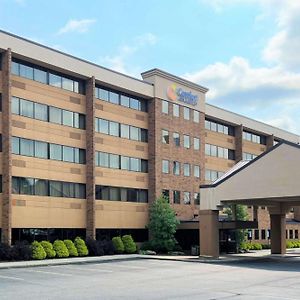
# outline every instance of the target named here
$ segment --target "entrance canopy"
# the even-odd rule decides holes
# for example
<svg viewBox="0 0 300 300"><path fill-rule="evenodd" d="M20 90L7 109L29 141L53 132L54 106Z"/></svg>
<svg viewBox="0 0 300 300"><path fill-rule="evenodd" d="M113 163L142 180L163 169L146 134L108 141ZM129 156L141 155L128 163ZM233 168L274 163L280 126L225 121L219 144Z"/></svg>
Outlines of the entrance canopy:
<svg viewBox="0 0 300 300"><path fill-rule="evenodd" d="M211 185L200 185L200 210L214 210L218 209L227 203L260 206L276 207L279 203L291 207L300 205L300 146L289 142L281 142L269 150L248 163L244 162L240 162Z"/></svg>

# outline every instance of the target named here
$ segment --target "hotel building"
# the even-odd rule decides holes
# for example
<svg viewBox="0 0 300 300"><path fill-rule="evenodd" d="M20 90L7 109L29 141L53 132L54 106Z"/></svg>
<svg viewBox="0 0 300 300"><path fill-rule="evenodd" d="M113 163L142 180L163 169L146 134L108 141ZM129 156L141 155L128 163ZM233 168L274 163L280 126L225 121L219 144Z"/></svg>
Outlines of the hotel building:
<svg viewBox="0 0 300 300"><path fill-rule="evenodd" d="M158 69L143 72L141 80L122 74L8 33L0 31L0 94L1 98L0 129L1 134L0 173L2 177L0 200L0 229L2 242L9 243L24 239L39 239L72 238L78 235L95 238L123 233L131 233L137 242L147 240L148 207L161 194L167 196L180 222L177 234L178 240L186 247L199 242L198 227L199 203L199 185L212 182L242 160L250 160L271 148L276 143L283 140L299 144L300 136L205 103L206 88ZM270 225L266 211L262 206L258 211L258 228L249 232L249 238L267 243ZM287 233L289 238L298 238L300 214L296 211L288 214Z"/></svg>

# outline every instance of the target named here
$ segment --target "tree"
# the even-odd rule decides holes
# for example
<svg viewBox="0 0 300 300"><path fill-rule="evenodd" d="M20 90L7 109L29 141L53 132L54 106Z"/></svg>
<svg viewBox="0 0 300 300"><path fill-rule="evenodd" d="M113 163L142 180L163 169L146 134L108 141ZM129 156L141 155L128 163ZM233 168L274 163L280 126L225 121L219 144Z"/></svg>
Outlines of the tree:
<svg viewBox="0 0 300 300"><path fill-rule="evenodd" d="M225 209L225 213L227 213L229 221L230 220L244 221L248 220L248 216L247 209L245 205L241 205L237 204L239 205L235 205L235 217L234 215L234 211L233 209L228 207L228 208ZM246 241L246 235L247 231L245 230L240 229L236 230L236 240L238 248L240 249L241 244Z"/></svg>
<svg viewBox="0 0 300 300"><path fill-rule="evenodd" d="M152 249L158 252L165 252L172 251L177 243L175 236L177 226L179 222L176 218L175 213L168 202L168 199L161 195L158 199L156 199L150 207L149 214L149 222L148 226L150 236L150 240L149 242Z"/></svg>

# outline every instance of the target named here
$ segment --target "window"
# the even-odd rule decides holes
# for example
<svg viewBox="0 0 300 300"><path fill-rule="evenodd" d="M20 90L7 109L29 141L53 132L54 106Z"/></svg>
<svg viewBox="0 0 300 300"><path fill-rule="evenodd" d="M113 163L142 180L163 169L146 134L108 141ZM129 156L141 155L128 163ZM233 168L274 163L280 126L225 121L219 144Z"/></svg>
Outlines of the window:
<svg viewBox="0 0 300 300"><path fill-rule="evenodd" d="M103 119L99 119L99 132L107 134L109 133L109 123L108 121Z"/></svg>
<svg viewBox="0 0 300 300"><path fill-rule="evenodd" d="M110 102L115 104L119 104L119 94L113 92L109 92L109 100Z"/></svg>
<svg viewBox="0 0 300 300"><path fill-rule="evenodd" d="M234 127L229 125L225 125L220 123L218 123L215 121L205 120L205 128L209 130L228 135L234 136Z"/></svg>
<svg viewBox="0 0 300 300"><path fill-rule="evenodd" d="M67 146L63 146L63 161L68 162L74 162L74 148L72 147Z"/></svg>
<svg viewBox="0 0 300 300"><path fill-rule="evenodd" d="M70 126L72 127L73 125L73 112L65 110L62 111L63 115L63 125Z"/></svg>
<svg viewBox="0 0 300 300"><path fill-rule="evenodd" d="M40 120L44 121L48 121L48 109L47 105L36 103L34 103L34 118Z"/></svg>
<svg viewBox="0 0 300 300"><path fill-rule="evenodd" d="M135 158L130 158L130 170L133 171L139 172L141 170L140 161L139 159Z"/></svg>
<svg viewBox="0 0 300 300"><path fill-rule="evenodd" d="M194 205L200 205L200 193L196 193L195 191L194 196Z"/></svg>
<svg viewBox="0 0 300 300"><path fill-rule="evenodd" d="M124 170L130 170L130 161L129 157L121 156L121 169Z"/></svg>
<svg viewBox="0 0 300 300"><path fill-rule="evenodd" d="M179 117L180 115L180 108L178 104L173 104L173 116L175 117Z"/></svg>
<svg viewBox="0 0 300 300"><path fill-rule="evenodd" d="M121 137L124 138L129 139L130 137L129 125L121 124L120 125Z"/></svg>
<svg viewBox="0 0 300 300"><path fill-rule="evenodd" d="M194 144L193 142L194 146L194 150L199 150L200 148L200 139L198 138L194 138Z"/></svg>
<svg viewBox="0 0 300 300"><path fill-rule="evenodd" d="M66 78L62 77L62 88L67 90L72 91L74 90L74 85L73 80Z"/></svg>
<svg viewBox="0 0 300 300"><path fill-rule="evenodd" d="M295 233L295 239L298 239L298 230L296 228Z"/></svg>
<svg viewBox="0 0 300 300"><path fill-rule="evenodd" d="M25 100L24 100L20 102L20 115L27 117L33 118L34 113L34 109L33 102Z"/></svg>
<svg viewBox="0 0 300 300"><path fill-rule="evenodd" d="M15 154L20 154L20 139L17 137L12 137L12 153Z"/></svg>
<svg viewBox="0 0 300 300"><path fill-rule="evenodd" d="M174 132L173 135L173 140L176 147L179 147L180 145L180 137L179 133Z"/></svg>
<svg viewBox="0 0 300 300"><path fill-rule="evenodd" d="M126 107L130 107L130 98L126 96L122 95L121 95L120 99L120 103L121 105Z"/></svg>
<svg viewBox="0 0 300 300"><path fill-rule="evenodd" d="M267 230L263 229L261 231L261 239L264 240L266 239L266 231Z"/></svg>
<svg viewBox="0 0 300 300"><path fill-rule="evenodd" d="M109 134L113 136L119 136L119 123L110 121L109 128Z"/></svg>
<svg viewBox="0 0 300 300"><path fill-rule="evenodd" d="M168 114L169 108L169 102L164 100L162 100L162 113Z"/></svg>
<svg viewBox="0 0 300 300"><path fill-rule="evenodd" d="M162 160L162 173L166 173L165 174L169 173L169 161L167 160Z"/></svg>
<svg viewBox="0 0 300 300"><path fill-rule="evenodd" d="M190 164L186 163L184 163L184 176L190 176Z"/></svg>
<svg viewBox="0 0 300 300"><path fill-rule="evenodd" d="M180 175L180 162L176 161L174 161L173 164L173 174L176 175Z"/></svg>
<svg viewBox="0 0 300 300"><path fill-rule="evenodd" d="M247 238L248 240L252 240L252 231L250 228L247 233Z"/></svg>
<svg viewBox="0 0 300 300"><path fill-rule="evenodd" d="M190 149L190 137L187 135L182 136L184 137L184 147L188 149L189 147Z"/></svg>
<svg viewBox="0 0 300 300"><path fill-rule="evenodd" d="M139 128L132 126L130 126L130 139L138 141L139 139Z"/></svg>
<svg viewBox="0 0 300 300"><path fill-rule="evenodd" d="M34 145L35 147L35 157L39 158L43 158L47 159L48 157L48 143L39 141L35 141Z"/></svg>
<svg viewBox="0 0 300 300"><path fill-rule="evenodd" d="M15 97L12 97L12 109L11 107L12 113L19 115L20 114L19 105L19 98Z"/></svg>
<svg viewBox="0 0 300 300"><path fill-rule="evenodd" d="M53 123L62 124L62 113L61 109L53 107L50 107L49 110L49 121Z"/></svg>
<svg viewBox="0 0 300 300"><path fill-rule="evenodd" d="M130 98L130 108L137 110L141 110L141 102L139 100L132 98Z"/></svg>
<svg viewBox="0 0 300 300"><path fill-rule="evenodd" d="M259 135L245 131L243 131L243 139L254 143L262 144L266 145L266 137L264 136Z"/></svg>
<svg viewBox="0 0 300 300"><path fill-rule="evenodd" d="M196 166L195 164L194 169L194 177L199 178L200 178L200 166Z"/></svg>
<svg viewBox="0 0 300 300"><path fill-rule="evenodd" d="M34 185L35 195L44 196L48 196L49 193L48 188L48 182L47 180L39 179L35 179L34 181Z"/></svg>
<svg viewBox="0 0 300 300"><path fill-rule="evenodd" d="M184 119L186 120L190 120L190 109L187 107L183 107L184 113Z"/></svg>
<svg viewBox="0 0 300 300"><path fill-rule="evenodd" d="M169 131L165 130L162 130L162 142L165 144L169 144Z"/></svg>
<svg viewBox="0 0 300 300"><path fill-rule="evenodd" d="M34 69L34 80L39 82L42 83L47 84L47 72L44 71L39 69Z"/></svg>
<svg viewBox="0 0 300 300"><path fill-rule="evenodd" d="M193 120L195 123L199 123L200 121L200 112L195 110L193 110Z"/></svg>
<svg viewBox="0 0 300 300"><path fill-rule="evenodd" d="M25 77L25 78L33 80L33 68L25 65L20 64L20 75L21 77Z"/></svg>
<svg viewBox="0 0 300 300"><path fill-rule="evenodd" d="M109 155L108 153L100 152L99 153L99 166L104 167L109 167Z"/></svg>
<svg viewBox="0 0 300 300"><path fill-rule="evenodd" d="M243 160L251 160L257 157L257 155L249 153L243 152Z"/></svg>
<svg viewBox="0 0 300 300"><path fill-rule="evenodd" d="M294 239L293 231L291 228L289 231L289 239Z"/></svg>
<svg viewBox="0 0 300 300"><path fill-rule="evenodd" d="M209 156L217 157L222 158L234 160L235 158L235 151L230 149L225 148L214 145L206 144L205 147L205 154Z"/></svg>
<svg viewBox="0 0 300 300"><path fill-rule="evenodd" d="M171 191L164 189L162 191L162 196L169 201L170 201L170 194L169 196L170 192Z"/></svg>
<svg viewBox="0 0 300 300"><path fill-rule="evenodd" d="M34 195L34 179L30 178L21 178L20 181L20 194L30 195Z"/></svg>
<svg viewBox="0 0 300 300"><path fill-rule="evenodd" d="M254 231L254 239L257 240L259 239L259 231L260 230L256 229Z"/></svg>
<svg viewBox="0 0 300 300"><path fill-rule="evenodd" d="M189 205L191 203L190 192L184 192L184 203L185 205Z"/></svg>
<svg viewBox="0 0 300 300"><path fill-rule="evenodd" d="M34 156L34 142L32 140L24 139L20 139L20 155L30 156Z"/></svg>
<svg viewBox="0 0 300 300"><path fill-rule="evenodd" d="M50 149L49 147L50 155L50 159L58 160L62 160L62 146L60 145L54 144L50 144Z"/></svg>
<svg viewBox="0 0 300 300"><path fill-rule="evenodd" d="M173 191L173 200L174 204L180 204L180 191L175 191L177 190Z"/></svg>
<svg viewBox="0 0 300 300"><path fill-rule="evenodd" d="M62 87L62 80L61 76L60 76L50 73L49 76L49 84L52 86L60 88Z"/></svg>
<svg viewBox="0 0 300 300"><path fill-rule="evenodd" d="M97 98L98 98L105 101L109 101L109 92L106 90L100 88L96 89L98 88L95 89L98 90L98 94Z"/></svg>
<svg viewBox="0 0 300 300"><path fill-rule="evenodd" d="M212 181L212 182L216 180L225 174L224 173L224 172L212 170L206 169L205 172L205 180L208 181Z"/></svg>

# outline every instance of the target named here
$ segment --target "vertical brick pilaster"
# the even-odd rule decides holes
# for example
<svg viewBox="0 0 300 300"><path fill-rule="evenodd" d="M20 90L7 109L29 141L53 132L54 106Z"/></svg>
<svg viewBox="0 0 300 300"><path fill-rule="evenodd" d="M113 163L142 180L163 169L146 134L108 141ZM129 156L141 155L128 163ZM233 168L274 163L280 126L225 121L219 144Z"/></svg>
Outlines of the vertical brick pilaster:
<svg viewBox="0 0 300 300"><path fill-rule="evenodd" d="M243 159L243 126L242 124L240 125L235 127L235 159L236 163L237 163Z"/></svg>
<svg viewBox="0 0 300 300"><path fill-rule="evenodd" d="M12 234L11 232L12 226L11 222L12 218L11 189L12 183L12 171L11 148L11 50L9 49L2 54L2 121L2 186L3 191L2 196L2 242L9 245L11 244L11 238Z"/></svg>
<svg viewBox="0 0 300 300"><path fill-rule="evenodd" d="M95 104L95 78L93 77L86 81L86 202L86 237L89 238L95 239L96 235L95 222Z"/></svg>
<svg viewBox="0 0 300 300"><path fill-rule="evenodd" d="M273 147L274 143L274 135L270 135L266 137L266 150L268 150Z"/></svg>

